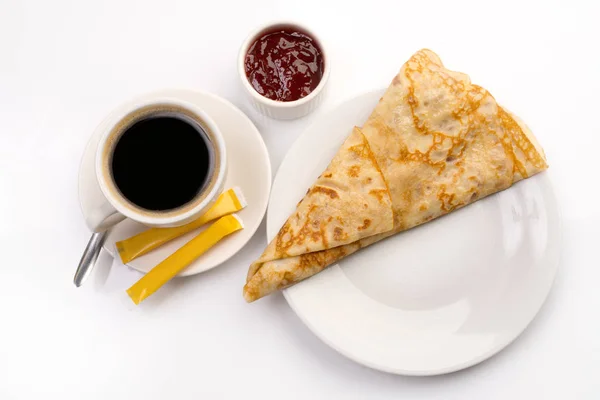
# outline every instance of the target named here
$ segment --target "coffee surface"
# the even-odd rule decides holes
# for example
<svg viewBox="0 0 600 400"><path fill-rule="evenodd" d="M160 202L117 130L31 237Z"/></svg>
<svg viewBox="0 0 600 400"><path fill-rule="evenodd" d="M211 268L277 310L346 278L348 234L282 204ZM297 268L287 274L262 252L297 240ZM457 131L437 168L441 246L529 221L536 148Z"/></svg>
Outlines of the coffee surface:
<svg viewBox="0 0 600 400"><path fill-rule="evenodd" d="M156 116L136 122L123 133L116 143L111 162L111 171L118 190L131 202L144 209L155 211L171 210L182 206L189 202L201 191L207 180L211 164L211 159L208 145L200 127L178 118L169 116Z"/></svg>

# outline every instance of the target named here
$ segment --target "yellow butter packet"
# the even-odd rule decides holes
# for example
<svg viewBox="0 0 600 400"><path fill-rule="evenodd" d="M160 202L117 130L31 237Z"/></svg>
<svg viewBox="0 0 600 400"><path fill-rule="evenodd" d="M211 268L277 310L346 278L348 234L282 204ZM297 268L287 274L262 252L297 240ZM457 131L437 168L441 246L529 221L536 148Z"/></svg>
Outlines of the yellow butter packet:
<svg viewBox="0 0 600 400"><path fill-rule="evenodd" d="M205 252L226 236L243 228L243 224L240 218L234 214L222 217L174 253L156 266L126 291L134 303L138 304L153 293L196 259Z"/></svg>
<svg viewBox="0 0 600 400"><path fill-rule="evenodd" d="M152 228L127 239L116 243L117 250L123 263L127 263L170 241L222 216L236 212L246 207L247 203L239 187L234 187L221 194L216 201L203 215L196 220L188 224L179 227L169 228Z"/></svg>

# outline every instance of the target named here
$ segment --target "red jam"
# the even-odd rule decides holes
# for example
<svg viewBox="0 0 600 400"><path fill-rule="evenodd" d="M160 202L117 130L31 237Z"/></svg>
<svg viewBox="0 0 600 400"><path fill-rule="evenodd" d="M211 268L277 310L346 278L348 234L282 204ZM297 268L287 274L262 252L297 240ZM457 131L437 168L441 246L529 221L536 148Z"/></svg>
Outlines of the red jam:
<svg viewBox="0 0 600 400"><path fill-rule="evenodd" d="M259 37L250 47L245 58L245 73L250 83L257 92L263 96L273 100L286 102L300 99L310 94L317 86L322 79L324 68L324 62L322 52L317 43L305 33L290 27L268 32Z"/></svg>

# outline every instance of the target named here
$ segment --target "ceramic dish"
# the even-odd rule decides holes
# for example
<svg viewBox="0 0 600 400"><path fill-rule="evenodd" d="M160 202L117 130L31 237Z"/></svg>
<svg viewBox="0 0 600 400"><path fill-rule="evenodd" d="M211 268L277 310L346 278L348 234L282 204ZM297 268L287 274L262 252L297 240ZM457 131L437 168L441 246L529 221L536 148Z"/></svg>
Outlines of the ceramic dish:
<svg viewBox="0 0 600 400"><path fill-rule="evenodd" d="M323 96L324 90L328 82L331 68L330 61L327 55L327 51L324 43L312 30L298 23L285 21L273 22L262 25L249 34L243 43L239 51L238 58L238 74L242 85L252 104L258 111L267 116L276 119L288 120L303 117L316 109L321 103ZM257 38L263 34L281 28L295 28L307 34L317 42L323 55L324 63L323 75L317 87L308 95L298 100L286 102L272 100L261 95L254 89L248 80L245 70L245 58L249 48Z"/></svg>
<svg viewBox="0 0 600 400"><path fill-rule="evenodd" d="M544 172L450 214L363 249L316 275L285 290L285 298L305 324L326 343L349 358L375 369L406 375L432 375L452 372L478 363L500 351L518 336L533 319L549 293L558 265L560 241L559 216L548 173ZM361 125L368 117L385 90L380 90L358 96L322 116L298 139L281 164L274 182L268 214L267 233L269 241L273 238L317 176L322 172L354 125Z"/></svg>

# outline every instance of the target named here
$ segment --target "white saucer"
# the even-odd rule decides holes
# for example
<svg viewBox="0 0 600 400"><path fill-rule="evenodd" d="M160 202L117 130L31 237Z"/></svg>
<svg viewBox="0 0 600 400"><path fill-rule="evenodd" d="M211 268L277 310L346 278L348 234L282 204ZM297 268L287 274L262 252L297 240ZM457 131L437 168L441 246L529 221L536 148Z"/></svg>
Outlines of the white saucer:
<svg viewBox="0 0 600 400"><path fill-rule="evenodd" d="M286 290L284 294L290 305L308 327L327 344L353 360L376 369L404 375L432 375L446 373L469 367L497 353L518 336L535 316L550 290L557 268L559 256L559 220L557 206L547 173L542 173L501 192L441 218L361 250L319 274ZM298 139L282 163L274 181L267 221L267 236L271 240L309 187L324 169L354 125L362 126L383 93L381 90L359 96L321 117Z"/></svg>
<svg viewBox="0 0 600 400"><path fill-rule="evenodd" d="M235 254L249 241L262 221L268 203L272 174L268 152L260 134L248 117L232 104L217 96L207 93L184 90L165 90L155 94L177 97L196 104L206 111L219 127L225 139L229 161L225 189L237 186L241 188L248 203L247 207L238 213L244 223L245 228L225 239L181 272L178 276L187 276L206 271L219 265ZM105 122L101 122L87 145L80 167L79 182L79 194L82 211L85 218L102 200L102 194L95 178L94 167L95 150L101 129ZM133 268L142 272L147 272L179 248L197 234L199 230L178 238L127 264ZM112 229L104 244L104 249L116 257L115 243L136 234L148 228L127 218Z"/></svg>

